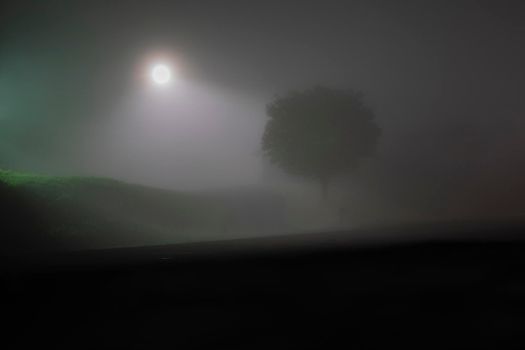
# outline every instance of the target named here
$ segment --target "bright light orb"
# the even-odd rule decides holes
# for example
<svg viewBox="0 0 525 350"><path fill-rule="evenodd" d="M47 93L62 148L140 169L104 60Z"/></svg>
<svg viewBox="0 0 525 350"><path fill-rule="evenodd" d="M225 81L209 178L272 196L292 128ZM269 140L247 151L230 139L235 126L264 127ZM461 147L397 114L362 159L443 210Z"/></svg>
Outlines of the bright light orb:
<svg viewBox="0 0 525 350"><path fill-rule="evenodd" d="M151 77L154 83L160 85L164 85L170 82L171 78L171 71L169 67L163 64L156 64L152 69L151 73Z"/></svg>

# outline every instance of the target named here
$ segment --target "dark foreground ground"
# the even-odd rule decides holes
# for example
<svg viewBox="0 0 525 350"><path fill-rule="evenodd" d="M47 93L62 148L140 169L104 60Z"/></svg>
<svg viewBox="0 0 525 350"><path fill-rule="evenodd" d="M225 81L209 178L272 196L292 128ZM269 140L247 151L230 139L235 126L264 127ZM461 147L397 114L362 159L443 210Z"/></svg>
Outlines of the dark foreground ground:
<svg viewBox="0 0 525 350"><path fill-rule="evenodd" d="M525 242L516 238L525 233L522 226L459 228L429 226L394 230L408 233L404 240L393 242L383 240L355 243L345 232L217 243L196 244L4 258L1 283L2 333L3 348L45 348L81 348L180 349L303 349L307 348L392 349L396 346L424 349L481 348L525 348ZM378 230L376 237L390 236L392 230ZM442 229L441 240L432 239ZM411 240L418 232L422 232L419 240ZM433 234L427 237L424 230Z"/></svg>

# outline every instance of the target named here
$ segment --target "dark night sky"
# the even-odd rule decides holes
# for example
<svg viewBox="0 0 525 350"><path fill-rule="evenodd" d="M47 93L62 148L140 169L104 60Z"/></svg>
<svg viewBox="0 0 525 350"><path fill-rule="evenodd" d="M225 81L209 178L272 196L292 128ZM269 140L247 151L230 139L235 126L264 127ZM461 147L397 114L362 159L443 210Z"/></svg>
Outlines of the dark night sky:
<svg viewBox="0 0 525 350"><path fill-rule="evenodd" d="M391 192L392 188L407 188L404 193L431 193L463 192L471 200L482 193L491 202L495 192L501 196L510 195L525 173L524 150L525 33L524 6L517 1L302 1L32 1L7 1L0 17L0 166L55 172L86 171L84 155L79 145L95 123L102 123L121 98L130 94L137 62L150 51L163 50L174 54L183 78L250 101L245 110L253 109L253 116L235 116L257 119L251 128L235 130L239 138L238 148L247 139L251 156L257 150L253 141L264 124L264 107L275 94L319 84L363 89L384 131L380 154L369 169L362 170L368 180L379 179L379 191ZM97 173L104 174L105 163L99 161ZM512 204L522 197L503 199ZM178 186L160 180L161 185ZM108 175L119 175L117 170Z"/></svg>

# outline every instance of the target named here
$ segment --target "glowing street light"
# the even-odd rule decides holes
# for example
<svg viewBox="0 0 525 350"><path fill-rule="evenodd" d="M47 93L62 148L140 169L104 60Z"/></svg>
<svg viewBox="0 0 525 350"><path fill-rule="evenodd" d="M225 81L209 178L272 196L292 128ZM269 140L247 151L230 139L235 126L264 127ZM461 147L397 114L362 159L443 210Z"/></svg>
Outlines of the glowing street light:
<svg viewBox="0 0 525 350"><path fill-rule="evenodd" d="M169 83L171 81L172 77L171 69L166 65L164 64L157 64L155 65L154 65L151 71L151 78L154 83L158 85L165 85Z"/></svg>

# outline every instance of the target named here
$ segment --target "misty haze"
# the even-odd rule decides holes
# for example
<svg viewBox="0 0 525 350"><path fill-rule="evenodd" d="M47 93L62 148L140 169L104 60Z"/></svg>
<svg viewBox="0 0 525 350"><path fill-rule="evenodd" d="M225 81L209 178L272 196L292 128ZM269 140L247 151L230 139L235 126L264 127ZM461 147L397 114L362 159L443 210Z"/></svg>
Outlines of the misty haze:
<svg viewBox="0 0 525 350"><path fill-rule="evenodd" d="M74 266L73 261L135 261L169 261L196 257L227 256L329 249L354 251L355 247L431 243L429 256L448 257L431 242L511 241L521 248L525 213L525 68L525 8L520 1L65 1L4 1L0 4L0 256L8 260L6 270L36 261ZM389 256L422 257L416 248L402 254L393 248ZM357 263L345 260L330 271L350 271ZM362 259L389 264L383 258Z"/></svg>
<svg viewBox="0 0 525 350"><path fill-rule="evenodd" d="M126 11L101 5L56 4L8 4L2 15L2 22L0 164L6 177L29 175L100 177L196 196L212 195L225 212L228 232L187 233L153 214L145 217L144 233L151 227L163 232L161 242L239 237L252 232L270 234L402 222L506 219L521 216L523 208L521 139L523 69L522 25L513 11L496 5L410 4L410 11L390 3L379 7L366 3L304 4L306 10L294 13L294 4L239 4L235 6L153 3L141 12L137 1L126 3ZM359 159L354 166L334 172L324 197L316 181L304 173L292 173L272 162L262 149L262 136L268 121L267 108L276 98L318 87L360 92L381 133L375 151ZM140 223L140 216L131 216L101 193L99 197L83 196L62 205L109 206L117 213L91 213L88 219ZM253 202L253 216L263 216L267 227L249 226L235 207L249 208ZM165 64L170 74L168 85L157 84L151 74L156 63ZM101 229L93 222L89 229L80 229L86 240ZM296 120L298 129L308 132L307 115ZM332 152L353 153L352 145L344 145ZM59 188L64 194L48 194L63 198L73 189ZM135 203L145 207L162 204L156 203ZM356 137L349 128L346 138ZM120 238L115 244L130 245ZM350 112L342 118L357 118ZM287 21L293 12L293 26Z"/></svg>

